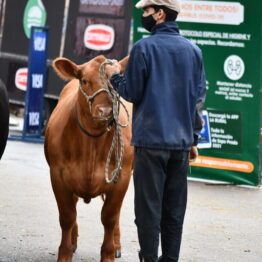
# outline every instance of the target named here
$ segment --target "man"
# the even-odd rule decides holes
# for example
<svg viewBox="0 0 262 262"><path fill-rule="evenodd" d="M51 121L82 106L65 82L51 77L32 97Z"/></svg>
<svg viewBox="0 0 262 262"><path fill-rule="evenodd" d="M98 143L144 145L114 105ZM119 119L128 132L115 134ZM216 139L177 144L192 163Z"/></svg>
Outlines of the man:
<svg viewBox="0 0 262 262"><path fill-rule="evenodd" d="M144 9L141 22L144 28L153 33L150 37L142 39L135 44L130 55L124 76L120 74L120 65L107 66L107 73L114 88L123 98L133 103L132 144L135 148L134 176L135 198L135 222L137 226L139 242L141 249L139 255L140 261L149 262L178 262L181 241L183 222L186 208L187 196L187 174L189 162L195 160L198 154L196 147L198 136L202 128L201 112L206 90L202 57L200 49L189 41L179 35L178 25L174 21L180 10L179 0L140 0L135 7ZM162 256L158 259L159 234L161 233Z"/></svg>

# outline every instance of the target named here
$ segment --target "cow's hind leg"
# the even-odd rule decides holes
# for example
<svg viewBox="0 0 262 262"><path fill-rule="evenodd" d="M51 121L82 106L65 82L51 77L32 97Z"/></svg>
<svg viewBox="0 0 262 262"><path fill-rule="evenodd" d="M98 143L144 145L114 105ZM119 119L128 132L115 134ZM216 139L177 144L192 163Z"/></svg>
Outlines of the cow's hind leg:
<svg viewBox="0 0 262 262"><path fill-rule="evenodd" d="M77 214L76 209L76 205L78 198L71 193L63 184L62 181L55 181L52 178L52 182L54 193L56 198L59 211L59 219L62 232L61 244L60 244L58 252L58 257L57 262L71 262L73 253L76 249L77 245L77 240L78 232L76 220L76 216Z"/></svg>

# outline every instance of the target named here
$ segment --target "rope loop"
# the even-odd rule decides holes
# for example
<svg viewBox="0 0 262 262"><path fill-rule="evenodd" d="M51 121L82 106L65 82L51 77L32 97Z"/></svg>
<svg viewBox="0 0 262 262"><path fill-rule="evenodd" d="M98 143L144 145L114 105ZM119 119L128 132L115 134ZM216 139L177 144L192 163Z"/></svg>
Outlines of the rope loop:
<svg viewBox="0 0 262 262"><path fill-rule="evenodd" d="M105 181L108 183L117 183L121 172L122 167L122 163L124 152L124 142L122 133L120 128L124 128L128 126L130 122L130 116L128 110L124 104L121 100L119 95L114 89L112 85L109 80L105 70L106 65L112 65L117 61L115 60L107 59L101 64L99 69L100 77L101 82L103 87L101 91L106 89L112 101L113 113L113 118L115 122L115 129L113 138L111 146L109 150L106 162L105 171ZM120 109L121 105L123 107L127 116L127 123L120 123L119 118ZM115 150L115 168L112 172L109 179L109 167L112 157L113 150ZM93 94L92 97L93 98L96 94Z"/></svg>

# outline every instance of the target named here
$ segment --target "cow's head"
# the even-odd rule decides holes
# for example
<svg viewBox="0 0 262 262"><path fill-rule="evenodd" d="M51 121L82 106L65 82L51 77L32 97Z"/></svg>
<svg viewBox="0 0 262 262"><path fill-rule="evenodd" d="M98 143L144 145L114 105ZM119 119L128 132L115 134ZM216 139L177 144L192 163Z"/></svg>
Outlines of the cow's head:
<svg viewBox="0 0 262 262"><path fill-rule="evenodd" d="M94 119L103 121L109 120L112 116L112 102L109 93L102 89L108 87L104 86L100 78L100 74L99 69L101 65L106 59L104 56L99 56L86 63L81 65L76 64L70 60L65 58L58 58L53 61L53 66L57 74L63 79L67 81L74 79L78 79L80 88L84 96L92 98L87 101L87 105L91 114ZM123 72L125 68L128 59L126 58L120 61L121 68L121 72Z"/></svg>

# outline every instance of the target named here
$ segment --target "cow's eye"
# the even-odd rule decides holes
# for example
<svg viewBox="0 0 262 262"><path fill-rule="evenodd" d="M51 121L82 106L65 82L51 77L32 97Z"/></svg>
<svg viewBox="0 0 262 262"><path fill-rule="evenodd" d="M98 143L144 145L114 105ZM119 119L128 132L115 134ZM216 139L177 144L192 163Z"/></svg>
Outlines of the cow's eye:
<svg viewBox="0 0 262 262"><path fill-rule="evenodd" d="M86 85L87 84L87 80L84 80L83 78L82 83L82 84Z"/></svg>

